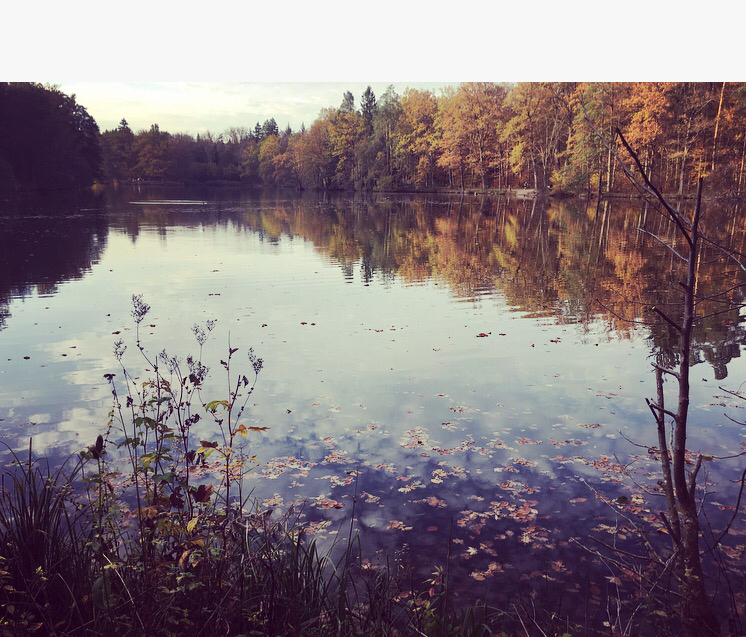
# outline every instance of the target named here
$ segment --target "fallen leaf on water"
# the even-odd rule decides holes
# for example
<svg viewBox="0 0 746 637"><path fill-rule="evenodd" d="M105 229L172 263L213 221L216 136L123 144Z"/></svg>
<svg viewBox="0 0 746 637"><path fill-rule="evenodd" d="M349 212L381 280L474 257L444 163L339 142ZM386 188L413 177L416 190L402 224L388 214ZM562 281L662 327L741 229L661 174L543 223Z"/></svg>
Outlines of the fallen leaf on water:
<svg viewBox="0 0 746 637"><path fill-rule="evenodd" d="M504 570L502 566L496 562L491 562L488 567L485 571L473 571L470 575L472 578L478 581L484 581L487 577L491 577L495 574Z"/></svg>
<svg viewBox="0 0 746 637"><path fill-rule="evenodd" d="M406 526L402 521L396 520L391 520L387 526L387 530L393 530L408 531L413 528L410 526Z"/></svg>

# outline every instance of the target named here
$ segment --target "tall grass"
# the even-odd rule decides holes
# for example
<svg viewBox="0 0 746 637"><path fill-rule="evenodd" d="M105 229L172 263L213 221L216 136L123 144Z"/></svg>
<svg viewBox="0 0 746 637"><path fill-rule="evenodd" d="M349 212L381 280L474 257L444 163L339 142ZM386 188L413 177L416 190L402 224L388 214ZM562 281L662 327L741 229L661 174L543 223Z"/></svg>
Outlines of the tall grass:
<svg viewBox="0 0 746 637"><path fill-rule="evenodd" d="M2 583L2 608L1 612L3 632L9 626L25 630L65 634L91 620L85 601L91 594L94 570L92 545L88 540L91 527L90 510L75 501L72 485L80 473L82 465L78 458L72 459L73 469L66 472L67 464L53 471L46 463L33 461L30 444L27 459L24 463L13 453L12 469L2 474L0 493L0 579Z"/></svg>
<svg viewBox="0 0 746 637"><path fill-rule="evenodd" d="M356 636L433 635L485 636L494 634L498 626L508 627L510 616L479 605L458 611L451 609L440 585L437 591L412 591L396 568L368 569L361 559L359 540L351 542L336 560L320 552L315 542L305 539L303 529L287 520L274 521L262 513L244 514L229 525L200 535L180 555L164 553L160 545L167 540L158 533L144 535L153 546L142 546L138 535L118 534L119 546L110 535L102 544L97 527L101 513L73 492L72 485L80 477L82 464L77 458L70 473L60 469L53 472L30 458L25 462L18 461L3 476L3 489L0 495L0 577L2 581L0 635L159 635L199 635Z"/></svg>

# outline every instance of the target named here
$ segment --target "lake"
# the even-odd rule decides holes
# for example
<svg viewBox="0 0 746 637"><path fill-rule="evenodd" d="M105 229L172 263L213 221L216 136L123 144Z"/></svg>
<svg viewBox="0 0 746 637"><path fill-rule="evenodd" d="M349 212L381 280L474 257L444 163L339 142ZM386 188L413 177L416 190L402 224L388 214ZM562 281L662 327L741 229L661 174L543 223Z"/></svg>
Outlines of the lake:
<svg viewBox="0 0 746 637"><path fill-rule="evenodd" d="M245 352L251 346L264 363L245 423L261 429L247 438L257 463L245 481L264 509L295 512L322 543L346 537L355 491L357 528L371 561L395 551L425 575L444 562L478 594L559 584L567 595L585 595L584 577L599 565L576 543L619 536L630 513L652 520L663 505L642 488L656 483L656 428L644 399L656 393L651 362L674 363L675 336L648 308L655 303L675 314L679 303L673 257L636 228L641 225L663 238L674 234L654 208L641 202L550 201L426 195L250 193L239 190L133 187L74 196L29 197L0 204L0 436L10 448L22 452L33 438L33 451L57 462L93 443L106 426L113 399L104 374L120 372L112 347L121 338L129 347L124 359L130 370L143 370L135 348L132 296L139 293L153 307L140 328L146 349L183 357L198 350L191 326L217 320L202 357L217 379L228 346L239 348L234 365L251 368ZM746 429L728 418L743 421L746 403L724 390L738 391L746 379L743 310L731 309L704 320L695 333L689 448L716 456L733 456L746 450ZM708 463L708 518L716 531L730 517L743 456ZM737 205L708 203L706 221L713 236L744 253L746 223ZM700 294L705 295L743 283L734 269L721 267L707 250L700 264ZM723 559L740 572L746 552L742 534L734 536ZM211 399L223 398L224 386L215 379L207 387ZM731 299L743 302L743 287L733 287ZM215 436L204 418L199 436Z"/></svg>

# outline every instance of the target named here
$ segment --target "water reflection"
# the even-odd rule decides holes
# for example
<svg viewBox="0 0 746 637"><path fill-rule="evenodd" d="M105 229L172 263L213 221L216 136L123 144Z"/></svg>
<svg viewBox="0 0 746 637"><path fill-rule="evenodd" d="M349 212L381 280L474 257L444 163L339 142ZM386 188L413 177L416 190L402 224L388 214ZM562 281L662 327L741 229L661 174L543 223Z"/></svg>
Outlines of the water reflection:
<svg viewBox="0 0 746 637"><path fill-rule="evenodd" d="M55 294L59 285L67 281L82 278L100 258L106 247L109 228L108 220L102 212L104 197L89 194L63 197L32 197L0 203L0 329L5 328L8 318L8 307L12 299L23 298L32 294L47 295Z"/></svg>
<svg viewBox="0 0 746 637"><path fill-rule="evenodd" d="M456 577L524 587L556 581L583 595L575 583L584 565L569 539L607 531L609 508L594 495L644 497L619 484L619 462L634 462L642 480L655 475L655 457L629 445L620 434L653 447L656 438L643 399L650 390L649 356L671 361L674 337L647 309L654 301L676 315L678 265L635 228L670 238L672 232L654 210L632 202L601 203L395 196L257 195L243 192L145 188L107 192L94 213L64 207L21 217L19 209L0 217L3 257L0 297L10 313L0 337L0 431L11 446L22 449L32 434L38 450L61 457L96 439L110 407L110 393L102 375L115 367L110 344L119 337L131 342L129 298L143 292L154 308L143 337L154 348L186 355L191 324L213 317L239 347L254 346L266 362L251 413L252 424L271 427L251 440L260 465L247 481L258 497L271 509L301 508L318 537L331 540L349 518L356 487L359 495L359 527L369 548L409 545L413 555L452 556ZM740 450L741 432L721 412L738 407L715 387L732 366L746 374L739 357L744 328L738 310L727 310L699 324L695 338L696 360L709 362L692 399L692 444L722 456ZM721 242L743 249L746 228L738 207L711 207L707 231ZM730 301L744 299L736 272L719 270L706 250L700 264L700 296L731 287ZM738 461L713 468L710 480L725 485ZM225 341L206 347L206 359L220 361ZM728 513L714 508L712 523ZM655 323L650 328L623 319Z"/></svg>
<svg viewBox="0 0 746 637"><path fill-rule="evenodd" d="M204 190L187 193L194 199L185 207L161 205L168 196L186 197L182 190L165 189L135 192L123 191L109 195L109 211L126 215L111 221L136 241L142 226L155 227L163 237L174 226L230 227L238 231L253 231L270 244L278 242L283 236L307 239L324 255L338 263L346 280L351 281L356 270L365 286L376 277L413 284L434 280L446 285L458 300L475 304L496 294L517 311L533 317L550 317L563 324L599 321L625 339L638 321L649 324L652 350L664 363L671 363L677 335L649 309L654 305L667 308L673 316L680 314L678 284L680 273L674 259L637 228L671 240L676 238L670 223L649 204L632 201L604 202L571 200L549 201L477 198L448 198L404 196L274 196ZM694 360L713 364L718 380L727 377L727 363L739 354L745 331L737 308L723 312L723 296L717 302L700 304L702 314L716 314L695 326ZM722 245L745 251L746 229L739 204L709 204L704 231ZM740 283L737 270L723 271L715 250L706 245L699 266L699 295L705 297ZM137 194L141 201L151 197L158 205L142 206L135 215L126 202ZM725 298L736 305L744 301L744 289L736 286Z"/></svg>

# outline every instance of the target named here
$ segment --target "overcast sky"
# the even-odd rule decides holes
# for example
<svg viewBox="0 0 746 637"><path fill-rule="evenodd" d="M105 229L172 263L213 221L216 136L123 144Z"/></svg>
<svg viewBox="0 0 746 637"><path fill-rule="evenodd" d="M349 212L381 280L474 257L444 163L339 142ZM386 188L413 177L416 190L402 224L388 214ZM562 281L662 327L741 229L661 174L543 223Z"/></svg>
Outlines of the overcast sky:
<svg viewBox="0 0 746 637"><path fill-rule="evenodd" d="M359 108L360 96L369 84L360 82L318 83L232 83L159 82L155 83L115 82L55 82L66 94L76 94L78 103L82 104L96 120L102 132L116 127L124 116L134 131L147 128L156 123L164 130L172 133L185 132L194 134L207 131L219 133L233 126L251 127L273 116L282 130L289 124L296 131L304 123L308 127L317 117L322 108L340 106L344 91L349 90L355 97L355 105ZM408 87L433 90L437 93L449 83L412 83L392 82L400 95ZM370 84L377 97L382 95L389 84L376 82Z"/></svg>

